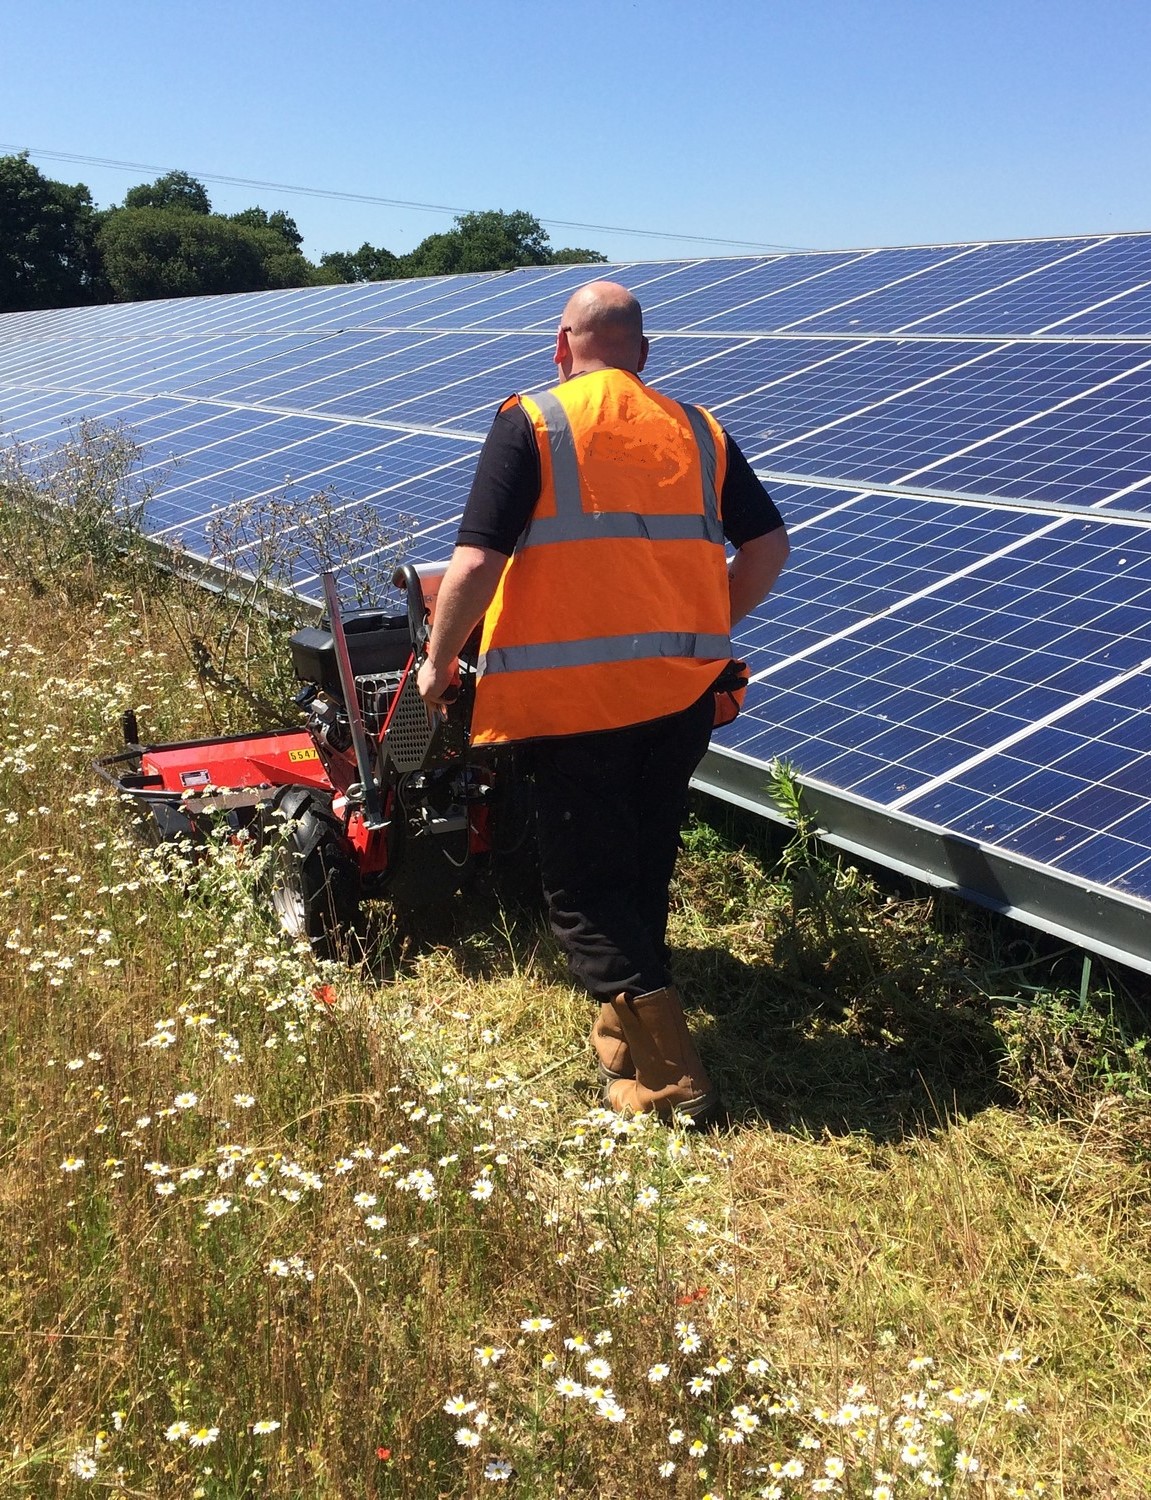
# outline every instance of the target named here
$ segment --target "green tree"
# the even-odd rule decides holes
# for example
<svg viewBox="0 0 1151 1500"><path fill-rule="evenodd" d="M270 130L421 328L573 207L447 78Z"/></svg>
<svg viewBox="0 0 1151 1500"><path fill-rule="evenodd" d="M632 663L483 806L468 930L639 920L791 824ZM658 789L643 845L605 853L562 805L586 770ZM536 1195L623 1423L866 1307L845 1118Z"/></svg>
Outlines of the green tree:
<svg viewBox="0 0 1151 1500"><path fill-rule="evenodd" d="M552 250L547 233L537 218L524 211L487 210L457 216L452 230L426 237L401 263L403 275L431 275L512 269L517 267L605 260L598 252L575 249Z"/></svg>
<svg viewBox="0 0 1151 1500"><path fill-rule="evenodd" d="M365 242L357 250L350 252L329 252L320 257L320 268L326 279L335 282L363 282L395 279L403 274L400 259L387 249Z"/></svg>
<svg viewBox="0 0 1151 1500"><path fill-rule="evenodd" d="M115 301L126 301L258 290L312 284L315 269L274 229L254 229L221 216L193 214L180 209L128 208L109 213L99 233L105 271Z"/></svg>
<svg viewBox="0 0 1151 1500"><path fill-rule="evenodd" d="M604 254L590 249L575 247L565 247L553 251L551 257L551 263L560 264L606 263L607 258Z"/></svg>
<svg viewBox="0 0 1151 1500"><path fill-rule="evenodd" d="M302 245L303 238L294 219L283 211L277 210L269 213L258 205L228 216L230 222L240 224L253 229L273 230L293 249L297 249Z"/></svg>
<svg viewBox="0 0 1151 1500"><path fill-rule="evenodd" d="M211 214L211 206L207 191L203 184L186 172L177 170L166 173L153 182L132 187L126 194L123 207L127 209L168 209L203 215Z"/></svg>
<svg viewBox="0 0 1151 1500"><path fill-rule="evenodd" d="M0 157L0 312L81 305L101 300L104 292L96 240L97 217L88 188L82 184L70 185L45 178L24 153Z"/></svg>

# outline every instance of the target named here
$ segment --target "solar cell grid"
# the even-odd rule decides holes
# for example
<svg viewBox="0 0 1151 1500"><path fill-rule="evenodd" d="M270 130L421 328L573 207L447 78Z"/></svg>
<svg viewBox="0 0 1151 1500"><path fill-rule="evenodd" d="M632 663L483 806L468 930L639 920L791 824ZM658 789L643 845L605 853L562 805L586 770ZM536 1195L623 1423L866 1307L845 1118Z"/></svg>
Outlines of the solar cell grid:
<svg viewBox="0 0 1151 1500"><path fill-rule="evenodd" d="M263 403L306 410L318 403L310 393L312 388L338 387L351 383L380 383L403 378L405 374L443 357L433 337L408 335L370 334L359 332L349 335L329 335L311 342L304 358L294 358L291 353L250 366L213 391L218 398L254 405Z"/></svg>
<svg viewBox="0 0 1151 1500"><path fill-rule="evenodd" d="M932 333L970 334L1011 332L1038 333L1086 306L1151 276L1151 236L1107 240L1075 249L1039 273L953 309L918 321L917 331Z"/></svg>
<svg viewBox="0 0 1151 1500"><path fill-rule="evenodd" d="M937 314L943 308L954 306L1032 274L1061 257L1081 247L1065 242L1043 242L963 246L960 253L932 268L930 275L916 275L869 291L840 307L812 315L803 326L810 331L872 333L908 331L917 327L922 317ZM996 328L996 334L1026 331Z"/></svg>
<svg viewBox="0 0 1151 1500"><path fill-rule="evenodd" d="M927 378L905 393L895 392L870 405L830 420L820 429L756 449L755 460L803 472L837 476L861 482L894 482L932 474L934 484L976 445L1004 439L1063 404L1082 398L1137 370L1145 357L1135 345L1015 345L959 346L952 367ZM1063 427L1074 430L1074 416Z"/></svg>
<svg viewBox="0 0 1151 1500"><path fill-rule="evenodd" d="M1101 299L1086 310L1072 314L1049 325L1049 330L1066 336L1088 336L1115 335L1151 337L1151 281L1122 291Z"/></svg>
<svg viewBox="0 0 1151 1500"><path fill-rule="evenodd" d="M586 268L565 266L531 269L520 275L499 275L480 284L465 282L449 295L437 297L412 315L410 326L428 326L438 328L474 328L495 324L500 328L522 329L547 316L558 322L558 312L572 289L588 280Z"/></svg>

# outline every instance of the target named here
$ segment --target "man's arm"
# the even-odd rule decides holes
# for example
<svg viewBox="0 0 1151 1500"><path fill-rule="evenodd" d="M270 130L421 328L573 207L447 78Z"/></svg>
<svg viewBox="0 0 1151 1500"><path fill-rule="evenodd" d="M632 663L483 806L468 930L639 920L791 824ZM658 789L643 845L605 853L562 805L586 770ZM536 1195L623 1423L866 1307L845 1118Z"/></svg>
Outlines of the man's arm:
<svg viewBox="0 0 1151 1500"><path fill-rule="evenodd" d="M459 653L490 604L508 560L507 556L493 549L457 544L438 591L427 656L419 671L417 683L422 698L429 707L438 708L444 704L444 695L456 678Z"/></svg>
<svg viewBox="0 0 1151 1500"><path fill-rule="evenodd" d="M728 569L732 627L736 625L767 596L783 568L789 555L790 548L785 529L781 526L744 542L735 553Z"/></svg>

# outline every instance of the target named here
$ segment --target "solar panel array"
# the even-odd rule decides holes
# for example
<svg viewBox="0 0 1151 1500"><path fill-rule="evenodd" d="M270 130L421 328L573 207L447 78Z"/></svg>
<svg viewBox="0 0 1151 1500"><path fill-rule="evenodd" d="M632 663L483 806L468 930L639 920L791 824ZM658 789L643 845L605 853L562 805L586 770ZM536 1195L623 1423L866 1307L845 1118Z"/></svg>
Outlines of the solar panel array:
<svg viewBox="0 0 1151 1500"><path fill-rule="evenodd" d="M51 446L81 417L130 426L161 489L152 514L156 536L204 554L209 518L254 497L331 488L348 508L369 507L410 531L413 558L446 556L490 415L506 393L550 384L553 331L568 293L596 273L622 280L640 297L654 348L645 377L670 394L709 405L768 481L793 533L793 561L770 600L743 625L737 643L754 676L744 715L718 735L703 783L744 803L766 804L764 765L782 755L803 772L833 833L858 846L1151 969L1151 776L1147 710L1151 647L1151 234L1026 241L522 271L10 315L0 319L0 419L8 435ZM295 584L317 595L317 559L302 557Z"/></svg>

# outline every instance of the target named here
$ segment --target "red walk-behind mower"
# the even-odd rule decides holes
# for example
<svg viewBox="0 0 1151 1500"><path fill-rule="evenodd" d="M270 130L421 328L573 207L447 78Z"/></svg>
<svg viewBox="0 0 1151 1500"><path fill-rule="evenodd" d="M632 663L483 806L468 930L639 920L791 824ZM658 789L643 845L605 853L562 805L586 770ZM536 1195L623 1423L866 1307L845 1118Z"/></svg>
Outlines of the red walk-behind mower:
<svg viewBox="0 0 1151 1500"><path fill-rule="evenodd" d="M135 713L124 714L125 748L100 760L98 771L136 805L142 830L153 843L186 840L193 846L219 826L271 850L270 899L284 929L332 953L341 951L365 899L386 898L401 912L417 912L457 891L478 860L493 852L513 853L529 841L530 817L512 749L471 747L468 731L475 679L474 656L463 652L459 690L444 715L429 713L418 693L415 676L424 654L442 566L422 570L407 564L396 571L395 584L406 592L406 614L361 611L342 615L332 573L323 574L327 614L320 626L300 629L289 640L295 674L304 685L296 700L306 719L302 727L171 744L141 745Z"/></svg>

